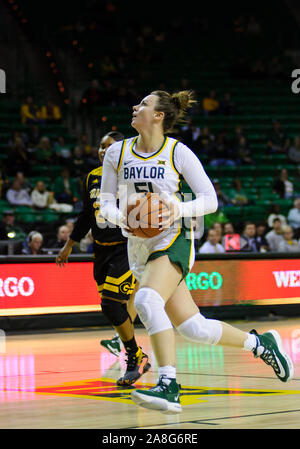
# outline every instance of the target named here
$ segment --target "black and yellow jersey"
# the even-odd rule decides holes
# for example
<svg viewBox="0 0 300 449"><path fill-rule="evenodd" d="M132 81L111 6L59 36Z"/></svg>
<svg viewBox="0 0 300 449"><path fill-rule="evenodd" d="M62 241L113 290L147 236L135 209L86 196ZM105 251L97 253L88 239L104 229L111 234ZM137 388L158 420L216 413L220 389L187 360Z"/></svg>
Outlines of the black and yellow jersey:
<svg viewBox="0 0 300 449"><path fill-rule="evenodd" d="M99 167L94 169L86 176L83 187L83 208L79 215L72 232L70 238L75 241L79 242L89 231L91 229L93 238L95 242L101 245L109 245L125 243L127 240L122 234L121 229L109 223L99 215L99 210L100 206L99 201L99 197L102 175L102 166ZM99 226L98 225L96 219L97 215Z"/></svg>

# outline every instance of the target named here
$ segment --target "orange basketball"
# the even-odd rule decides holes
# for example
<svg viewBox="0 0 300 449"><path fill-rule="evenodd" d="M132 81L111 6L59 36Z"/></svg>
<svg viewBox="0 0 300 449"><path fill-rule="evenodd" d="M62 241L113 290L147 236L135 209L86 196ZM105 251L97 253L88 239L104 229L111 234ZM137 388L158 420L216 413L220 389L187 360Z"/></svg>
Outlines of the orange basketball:
<svg viewBox="0 0 300 449"><path fill-rule="evenodd" d="M166 211L169 209L160 198L158 194L148 192L143 197L139 197L133 204L128 204L127 211L127 222L129 227L133 232L134 235L142 238L150 238L159 234L166 229L161 228L160 224L162 220L159 216L161 213Z"/></svg>

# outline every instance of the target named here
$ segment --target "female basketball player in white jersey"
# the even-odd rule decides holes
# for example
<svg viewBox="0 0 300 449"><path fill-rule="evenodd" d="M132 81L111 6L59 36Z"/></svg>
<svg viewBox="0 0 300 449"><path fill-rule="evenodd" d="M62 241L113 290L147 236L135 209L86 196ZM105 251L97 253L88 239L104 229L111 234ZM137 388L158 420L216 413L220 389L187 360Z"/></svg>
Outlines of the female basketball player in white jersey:
<svg viewBox="0 0 300 449"><path fill-rule="evenodd" d="M139 287L135 297L135 307L149 335L159 369L158 384L154 387L147 390L135 390L132 394L133 401L140 406L161 411L165 413L179 413L181 409L179 396L180 387L176 381L174 326L182 336L195 342L231 346L254 352L254 357L259 357L273 368L278 378L285 382L293 376L293 365L288 355L284 352L279 334L272 330L260 335L254 330L247 333L217 320L207 319L200 314L183 279L189 271L194 261L193 239L185 240L184 227L173 225L188 217L202 216L213 212L218 208L216 193L199 160L191 150L180 142L165 135L184 114L193 103L192 94L186 90L172 95L163 91L154 91L143 99L139 105L133 107L132 126L138 131L138 136L113 144L108 150L105 157L102 184L100 196L101 214L110 222L120 225L128 239L128 254L130 267L138 282ZM136 237L127 230L125 207L129 197L132 193L149 191L161 194L169 206L171 211L163 217L163 224L170 227L157 236L147 239ZM179 190L180 177L184 178L197 198L187 202L178 202L173 195ZM119 209L116 204L117 194L120 198Z"/></svg>

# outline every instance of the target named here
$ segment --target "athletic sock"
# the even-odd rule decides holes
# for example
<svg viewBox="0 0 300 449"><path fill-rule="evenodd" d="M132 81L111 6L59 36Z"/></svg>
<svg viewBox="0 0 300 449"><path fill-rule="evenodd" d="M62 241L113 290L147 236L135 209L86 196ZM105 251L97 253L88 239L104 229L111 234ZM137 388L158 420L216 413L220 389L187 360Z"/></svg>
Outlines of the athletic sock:
<svg viewBox="0 0 300 449"><path fill-rule="evenodd" d="M124 341L122 340L124 347L127 354L131 353L130 354L134 353L135 354L138 350L139 349L136 342L135 337L132 338L132 339L128 341Z"/></svg>
<svg viewBox="0 0 300 449"><path fill-rule="evenodd" d="M170 379L172 378L176 379L176 367L172 366L164 366L158 368L158 376L164 376Z"/></svg>
<svg viewBox="0 0 300 449"><path fill-rule="evenodd" d="M253 334L247 333L247 338L244 343L244 350L251 351L256 348L257 344L257 337Z"/></svg>

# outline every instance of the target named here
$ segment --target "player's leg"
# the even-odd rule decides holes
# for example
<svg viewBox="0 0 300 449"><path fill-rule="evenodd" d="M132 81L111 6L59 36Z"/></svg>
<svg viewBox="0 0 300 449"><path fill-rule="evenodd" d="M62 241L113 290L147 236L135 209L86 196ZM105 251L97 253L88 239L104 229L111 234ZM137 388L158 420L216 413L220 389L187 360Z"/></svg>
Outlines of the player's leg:
<svg viewBox="0 0 300 449"><path fill-rule="evenodd" d="M168 256L162 254L162 256L148 262L141 278L139 281L140 286L135 296L135 306L142 321L150 337L152 346L158 365L158 381L156 386L147 390L135 390L131 395L133 400L136 404L144 407L161 411L164 413L178 413L182 410L179 399L180 387L176 381L175 354L175 344L173 327L165 311L165 302L171 297L182 277L182 272L180 268L171 262Z"/></svg>
<svg viewBox="0 0 300 449"><path fill-rule="evenodd" d="M151 366L148 360L148 356L143 352L141 347L137 344L134 333L134 328L132 320L128 312L127 303L133 293L135 285L135 280L129 268L126 246L122 244L122 247L116 249L114 254L111 255L103 288L103 297L106 298L104 306L102 300L102 310L109 318L112 325L118 333L126 352L127 360L127 368L125 374L117 382L118 385L130 385L137 381Z"/></svg>
<svg viewBox="0 0 300 449"><path fill-rule="evenodd" d="M272 366L275 373L280 380L285 382L293 377L293 365L289 357L283 350L280 336L277 331L272 330L260 335L254 330L248 333L226 323L217 320L207 319L200 313L198 308L194 302L185 282L182 281L166 305L166 311L170 319L181 335L195 342L206 344L213 344L238 348L250 351L252 351L255 357L259 357L266 363Z"/></svg>

